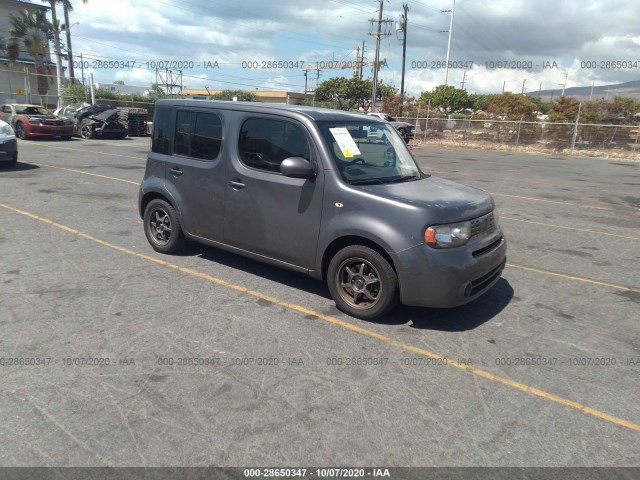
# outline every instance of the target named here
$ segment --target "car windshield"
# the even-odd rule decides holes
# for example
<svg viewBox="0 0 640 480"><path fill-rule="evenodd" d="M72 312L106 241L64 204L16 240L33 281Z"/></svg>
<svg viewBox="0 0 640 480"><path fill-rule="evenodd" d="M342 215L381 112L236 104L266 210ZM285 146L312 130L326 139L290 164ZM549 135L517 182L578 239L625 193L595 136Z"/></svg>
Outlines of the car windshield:
<svg viewBox="0 0 640 480"><path fill-rule="evenodd" d="M15 106L16 113L31 115L47 115L51 113L47 109L43 107L33 106Z"/></svg>
<svg viewBox="0 0 640 480"><path fill-rule="evenodd" d="M424 175L416 164L405 143L393 128L386 124L368 122L319 122L319 127L330 152L332 152L335 163L343 179L350 184L368 184L397 183L422 179Z"/></svg>

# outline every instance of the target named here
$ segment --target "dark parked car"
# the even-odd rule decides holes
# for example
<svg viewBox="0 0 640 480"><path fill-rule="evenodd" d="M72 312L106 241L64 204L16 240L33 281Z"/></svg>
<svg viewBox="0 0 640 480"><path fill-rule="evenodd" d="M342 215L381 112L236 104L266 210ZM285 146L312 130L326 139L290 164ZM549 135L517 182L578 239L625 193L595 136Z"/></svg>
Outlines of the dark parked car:
<svg viewBox="0 0 640 480"><path fill-rule="evenodd" d="M385 113L375 112L369 112L368 115L377 117L385 121L390 123L399 133L406 143L409 143L410 140L414 138L414 126L410 123L406 122L398 121L393 117Z"/></svg>
<svg viewBox="0 0 640 480"><path fill-rule="evenodd" d="M499 227L492 197L487 192L425 174L419 169L402 138L391 125L373 117L339 111L297 106L193 100L158 100L155 105L152 144L139 194L139 209L148 241L157 252L176 253L187 238L325 280L336 305L344 312L363 319L380 318L398 303L418 306L451 307L467 303L480 296L499 280L506 261L506 242ZM382 138L369 138L373 126L382 132Z"/></svg>
<svg viewBox="0 0 640 480"><path fill-rule="evenodd" d="M70 139L73 134L73 122L56 116L46 108L38 105L20 104L5 104L0 106L0 118L11 125L13 127L18 138L25 139L35 137L45 138L60 137L66 140Z"/></svg>
<svg viewBox="0 0 640 480"><path fill-rule="evenodd" d="M18 156L18 150L16 137L14 131L10 125L0 119L0 168L10 167L11 168L16 165Z"/></svg>
<svg viewBox="0 0 640 480"><path fill-rule="evenodd" d="M96 137L115 138L125 138L129 132L127 126L120 121L118 109L108 105L92 105L84 103L77 103L60 108L55 112L60 116L70 120L74 125L74 133L85 139L91 139Z"/></svg>

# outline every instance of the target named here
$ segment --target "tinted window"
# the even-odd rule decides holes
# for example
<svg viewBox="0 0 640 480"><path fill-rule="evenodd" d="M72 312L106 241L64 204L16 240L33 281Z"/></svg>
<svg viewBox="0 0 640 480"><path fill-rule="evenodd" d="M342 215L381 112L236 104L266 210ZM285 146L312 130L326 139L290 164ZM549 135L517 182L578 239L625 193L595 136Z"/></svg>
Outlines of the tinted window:
<svg viewBox="0 0 640 480"><path fill-rule="evenodd" d="M249 167L276 172L280 172L280 164L284 159L292 157L303 157L310 161L310 147L302 127L286 121L258 118L254 118L244 122L241 130L239 142L239 150L241 161Z"/></svg>
<svg viewBox="0 0 640 480"><path fill-rule="evenodd" d="M154 113L153 126L152 151L161 154L170 154L170 144L171 120L171 110L166 108L156 108Z"/></svg>
<svg viewBox="0 0 640 480"><path fill-rule="evenodd" d="M220 152L222 139L222 125L220 117L212 113L179 111L177 115L176 124L175 146L174 150L175 154L187 156L198 159L211 160L216 158Z"/></svg>

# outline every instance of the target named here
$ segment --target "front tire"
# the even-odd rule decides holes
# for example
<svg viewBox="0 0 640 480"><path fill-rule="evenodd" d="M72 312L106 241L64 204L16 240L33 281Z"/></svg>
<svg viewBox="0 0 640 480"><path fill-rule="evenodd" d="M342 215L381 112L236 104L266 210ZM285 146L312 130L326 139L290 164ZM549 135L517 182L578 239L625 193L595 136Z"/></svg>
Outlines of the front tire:
<svg viewBox="0 0 640 480"><path fill-rule="evenodd" d="M93 139L95 135L94 133L93 124L91 121L84 120L81 122L80 129L80 136L84 139Z"/></svg>
<svg viewBox="0 0 640 480"><path fill-rule="evenodd" d="M397 275L388 261L378 252L368 247L360 245L353 245L344 248L335 254L328 267L327 276L328 287L337 307L342 311L354 317L366 320L372 320L380 318L394 308L398 302L398 282Z"/></svg>
<svg viewBox="0 0 640 480"><path fill-rule="evenodd" d="M149 242L155 251L166 254L171 254L176 253L184 247L185 240L178 216L175 210L166 200L154 199L146 206L144 214L144 232Z"/></svg>
<svg viewBox="0 0 640 480"><path fill-rule="evenodd" d="M23 125L20 121L16 125L15 129L16 135L17 137L23 140L27 139L27 135Z"/></svg>

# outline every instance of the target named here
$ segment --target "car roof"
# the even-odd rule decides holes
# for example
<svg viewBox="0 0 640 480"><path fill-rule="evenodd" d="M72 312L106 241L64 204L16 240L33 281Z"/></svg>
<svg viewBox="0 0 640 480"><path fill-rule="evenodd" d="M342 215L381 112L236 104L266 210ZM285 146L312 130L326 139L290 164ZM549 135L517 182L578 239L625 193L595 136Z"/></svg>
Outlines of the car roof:
<svg viewBox="0 0 640 480"><path fill-rule="evenodd" d="M168 105L198 108L199 107L218 107L231 110L250 111L257 113L272 113L276 112L283 113L292 113L302 115L316 121L362 121L363 117L362 113L356 112L349 112L325 108L296 105L250 102L240 102L213 100L177 99L161 99L156 102L156 106ZM379 121L374 118L367 118L367 121ZM381 121L378 123L385 123Z"/></svg>
<svg viewBox="0 0 640 480"><path fill-rule="evenodd" d="M8 105L14 106L29 107L46 108L45 106L34 104L24 104L16 103L13 103L9 104L5 104Z"/></svg>

